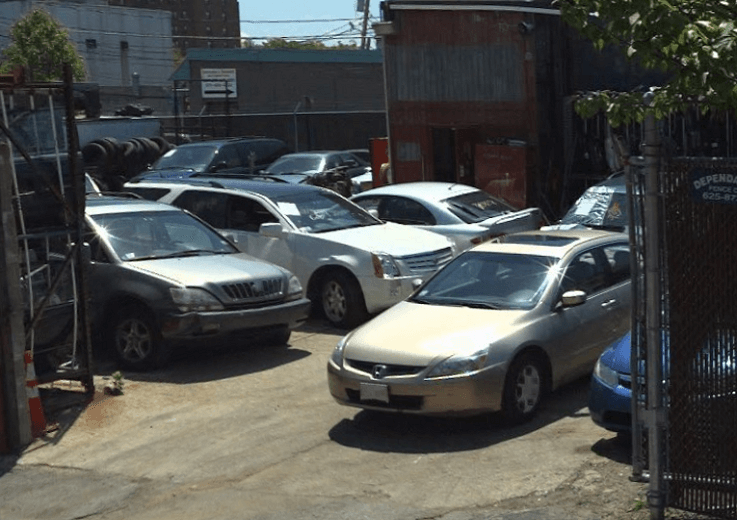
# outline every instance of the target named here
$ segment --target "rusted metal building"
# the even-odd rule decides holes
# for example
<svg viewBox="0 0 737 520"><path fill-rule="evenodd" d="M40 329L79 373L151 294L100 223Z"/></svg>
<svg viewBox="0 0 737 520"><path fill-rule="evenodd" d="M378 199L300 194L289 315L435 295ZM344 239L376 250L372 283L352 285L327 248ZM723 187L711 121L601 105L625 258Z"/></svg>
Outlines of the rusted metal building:
<svg viewBox="0 0 737 520"><path fill-rule="evenodd" d="M602 129L589 127L575 116L571 98L576 92L602 88L629 89L641 83L653 85L658 80L636 71L616 50L598 54L565 25L551 0L438 0L388 0L381 3L382 21L372 26L381 40L384 57L390 159L395 182L430 180L464 182L494 193L521 207L538 205L554 218L565 208L563 189L575 191L570 181L578 176L600 179L610 172L605 162L595 163L585 144L591 138L603 138Z"/></svg>

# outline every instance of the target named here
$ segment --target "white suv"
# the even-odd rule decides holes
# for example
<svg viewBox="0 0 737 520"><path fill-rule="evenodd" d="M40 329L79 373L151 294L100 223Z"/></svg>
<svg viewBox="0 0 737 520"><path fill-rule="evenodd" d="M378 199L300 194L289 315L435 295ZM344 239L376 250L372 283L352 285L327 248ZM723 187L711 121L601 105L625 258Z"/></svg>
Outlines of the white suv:
<svg viewBox="0 0 737 520"><path fill-rule="evenodd" d="M231 237L242 251L284 267L297 275L313 302L313 308L323 309L326 318L340 328L351 328L365 321L369 315L382 311L407 297L413 290L418 279L422 280L450 261L456 253L453 243L445 237L431 232L380 221L361 208L335 192L316 186L231 178L200 178L165 182L152 180L126 183L126 189L147 198L169 203L190 211Z"/></svg>

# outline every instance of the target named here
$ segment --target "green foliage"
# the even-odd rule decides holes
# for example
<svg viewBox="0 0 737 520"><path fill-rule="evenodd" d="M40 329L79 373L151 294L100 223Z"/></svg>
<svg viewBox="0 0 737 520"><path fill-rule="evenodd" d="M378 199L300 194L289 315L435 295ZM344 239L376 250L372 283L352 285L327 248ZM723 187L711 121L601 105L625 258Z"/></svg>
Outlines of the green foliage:
<svg viewBox="0 0 737 520"><path fill-rule="evenodd" d="M357 50L358 46L354 43L346 44L339 42L335 45L328 46L323 42L318 40L298 41L292 41L279 38L274 38L266 41L259 47L269 49L289 49L312 50Z"/></svg>
<svg viewBox="0 0 737 520"><path fill-rule="evenodd" d="M25 67L28 81L51 81L60 80L63 76L63 63L69 63L75 80L81 80L85 79L85 69L83 60L70 40L66 29L49 14L41 9L35 9L14 24L10 34L12 42L4 51L5 60L0 67L0 71L7 72L19 66Z"/></svg>
<svg viewBox="0 0 737 520"><path fill-rule="evenodd" d="M647 113L660 117L696 105L703 110L737 110L737 30L734 23L737 18L737 1L728 0L560 0L561 15L564 20L592 42L597 49L612 46L619 48L642 67L664 71L670 79L667 83L652 91L652 99L648 106L643 106L641 93L623 93L597 92L588 94L577 102L576 108L582 115L595 113L600 110L606 113L613 127L633 121L641 121Z"/></svg>

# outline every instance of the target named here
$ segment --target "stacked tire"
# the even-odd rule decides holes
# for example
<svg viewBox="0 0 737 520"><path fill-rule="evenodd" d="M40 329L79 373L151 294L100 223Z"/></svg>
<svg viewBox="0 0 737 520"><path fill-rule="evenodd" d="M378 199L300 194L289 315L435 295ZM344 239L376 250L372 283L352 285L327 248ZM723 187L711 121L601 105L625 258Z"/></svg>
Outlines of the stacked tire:
<svg viewBox="0 0 737 520"><path fill-rule="evenodd" d="M176 146L159 136L150 138L140 137L122 141L112 137L99 138L89 142L82 149L82 153L85 171L93 177L103 191L121 191L125 182L145 170L160 157Z"/></svg>

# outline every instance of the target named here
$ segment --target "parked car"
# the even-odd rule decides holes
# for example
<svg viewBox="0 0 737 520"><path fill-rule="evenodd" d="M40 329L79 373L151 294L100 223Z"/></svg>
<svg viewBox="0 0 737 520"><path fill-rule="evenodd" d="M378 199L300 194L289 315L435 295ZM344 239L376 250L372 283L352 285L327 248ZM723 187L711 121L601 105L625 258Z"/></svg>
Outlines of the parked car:
<svg viewBox="0 0 737 520"><path fill-rule="evenodd" d="M329 151L314 151L285 154L264 169L264 174L275 176L283 176L290 182L299 183L314 182L315 177L325 175L329 172L341 172L349 180L371 171L371 166L348 151Z"/></svg>
<svg viewBox="0 0 737 520"><path fill-rule="evenodd" d="M591 419L598 425L610 431L621 433L630 432L632 419L631 408L632 383L630 363L631 357L631 332L629 331L621 337L615 340L601 355L597 361L592 377L588 403Z"/></svg>
<svg viewBox="0 0 737 520"><path fill-rule="evenodd" d="M452 259L455 253L452 242L437 234L391 223L385 224L337 193L317 186L238 179L203 179L198 182L132 182L125 185L133 192L189 210L233 238L241 250L283 266L297 275L317 309L322 309L328 320L339 327L350 328L366 320L368 316L384 310L407 297L412 291L414 282L425 278Z"/></svg>
<svg viewBox="0 0 737 520"><path fill-rule="evenodd" d="M172 206L145 200L114 197L90 197L86 202L88 232L86 240L90 247L90 265L88 283L91 295L90 320L125 367L137 370L154 368L166 362L174 348L186 345L211 346L215 340L233 337L247 343L257 338L279 344L287 343L292 329L308 317L310 304L297 277L285 269L243 253L208 225L190 214Z"/></svg>
<svg viewBox="0 0 737 520"><path fill-rule="evenodd" d="M364 164L370 165L371 158L369 149L365 148L360 148L356 149L349 149L345 151L350 153L355 156Z"/></svg>
<svg viewBox="0 0 737 520"><path fill-rule="evenodd" d="M628 255L629 247L627 235L588 230L567 231L531 231L508 235L465 251L423 284L413 295L340 339L327 364L329 390L337 403L372 410L433 415L472 415L501 410L510 423L533 418L548 391L590 373L601 351L630 327L631 298Z"/></svg>
<svg viewBox="0 0 737 520"><path fill-rule="evenodd" d="M382 220L414 226L444 235L452 239L460 251L495 237L514 232L537 229L544 223L544 217L539 208L532 208L520 210L480 189L463 184L443 182L409 182L378 187L353 196L351 200Z"/></svg>
<svg viewBox="0 0 737 520"><path fill-rule="evenodd" d="M632 394L633 382L631 366L632 344L631 330L627 332L606 348L597 361L592 378L588 402L590 416L594 423L610 431L623 434L631 432L632 426ZM689 391L694 392L690 397L695 409L715 410L717 406L725 406L729 409L734 409L737 387L735 375L737 368L737 355L732 338L727 334L707 343L693 358L693 364L688 370ZM670 355L667 336L663 336L662 358L663 362L662 370L665 379L669 377L669 360ZM641 364L642 375L646 371Z"/></svg>
<svg viewBox="0 0 737 520"><path fill-rule="evenodd" d="M616 174L601 182L588 188L583 193L565 214L559 222L544 228L548 229L561 229L584 228L600 229L618 232L628 232L629 227L630 207L627 194L625 178L624 174Z"/></svg>
<svg viewBox="0 0 737 520"><path fill-rule="evenodd" d="M170 150L162 156L145 172L137 176L137 178L180 178L204 174L221 173L244 175L256 174L277 159L289 151L286 143L278 139L258 137L242 137L189 143L180 145Z"/></svg>

